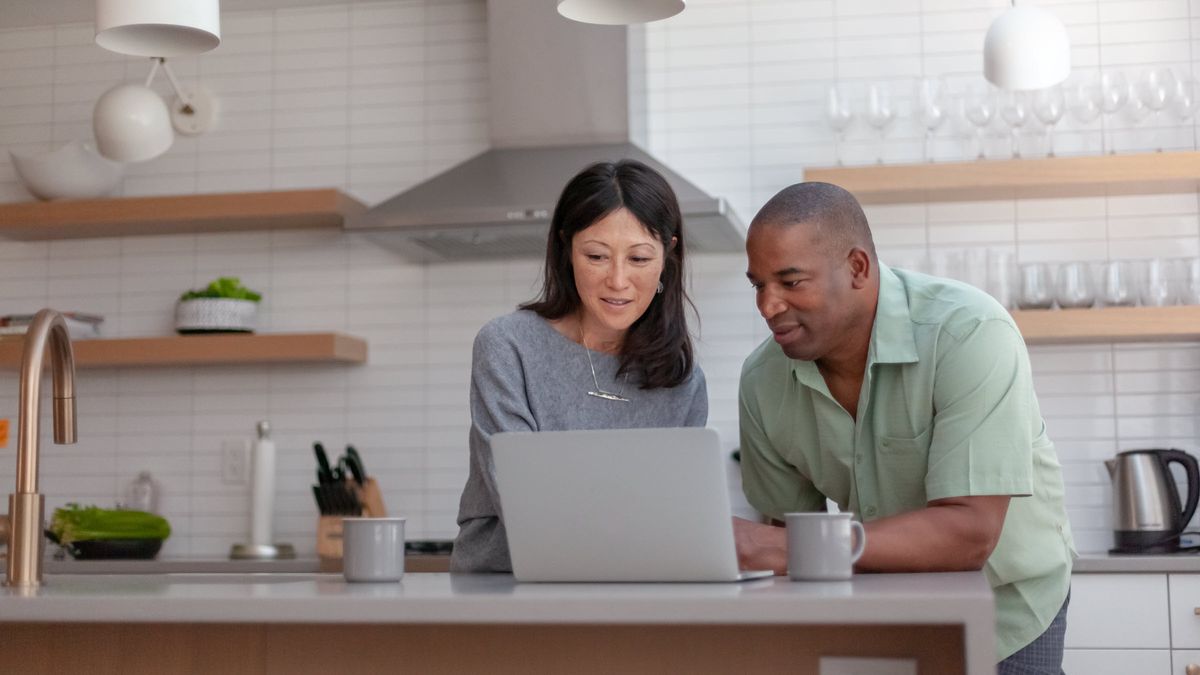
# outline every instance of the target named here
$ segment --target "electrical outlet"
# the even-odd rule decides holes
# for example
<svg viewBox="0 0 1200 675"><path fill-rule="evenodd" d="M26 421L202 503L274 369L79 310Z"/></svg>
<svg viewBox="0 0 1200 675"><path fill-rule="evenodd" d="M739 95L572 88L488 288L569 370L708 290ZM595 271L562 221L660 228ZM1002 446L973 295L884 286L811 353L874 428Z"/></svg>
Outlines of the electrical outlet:
<svg viewBox="0 0 1200 675"><path fill-rule="evenodd" d="M247 440L227 440L222 442L221 478L223 483L233 485L244 485L249 482L251 442Z"/></svg>
<svg viewBox="0 0 1200 675"><path fill-rule="evenodd" d="M915 659L890 658L826 657L822 656L819 660L819 675L917 675L917 664Z"/></svg>

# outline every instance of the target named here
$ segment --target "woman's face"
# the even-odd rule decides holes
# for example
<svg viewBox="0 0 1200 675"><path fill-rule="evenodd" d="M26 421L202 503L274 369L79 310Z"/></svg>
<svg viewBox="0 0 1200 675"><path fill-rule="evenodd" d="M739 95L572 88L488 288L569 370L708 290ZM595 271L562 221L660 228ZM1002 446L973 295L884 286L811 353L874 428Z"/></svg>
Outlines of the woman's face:
<svg viewBox="0 0 1200 675"><path fill-rule="evenodd" d="M575 234L571 242L571 259L577 291L581 299L580 316L581 325L593 348L601 341L618 340L646 310L656 294L665 261L663 244L627 210L622 207Z"/></svg>

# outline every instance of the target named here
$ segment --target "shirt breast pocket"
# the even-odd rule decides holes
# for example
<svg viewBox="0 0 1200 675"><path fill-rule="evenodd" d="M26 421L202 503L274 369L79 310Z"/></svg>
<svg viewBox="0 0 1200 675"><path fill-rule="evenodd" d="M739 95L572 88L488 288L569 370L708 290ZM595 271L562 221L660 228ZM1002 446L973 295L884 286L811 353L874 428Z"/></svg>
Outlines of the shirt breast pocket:
<svg viewBox="0 0 1200 675"><path fill-rule="evenodd" d="M922 465L927 461L932 434L932 426L931 426L913 437L901 436L888 436L882 435L878 437L878 454L880 458L895 462L919 461Z"/></svg>

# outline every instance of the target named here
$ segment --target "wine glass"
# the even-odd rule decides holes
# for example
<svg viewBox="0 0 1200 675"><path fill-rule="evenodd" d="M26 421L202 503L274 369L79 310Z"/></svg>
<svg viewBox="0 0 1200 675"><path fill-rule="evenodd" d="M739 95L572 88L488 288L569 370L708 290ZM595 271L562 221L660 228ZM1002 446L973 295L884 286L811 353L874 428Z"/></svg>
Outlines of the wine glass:
<svg viewBox="0 0 1200 675"><path fill-rule="evenodd" d="M918 116L925 130L923 153L926 161L932 161L932 140L936 131L947 118L947 107L945 99L945 84L941 78L924 77L917 82L916 100Z"/></svg>
<svg viewBox="0 0 1200 675"><path fill-rule="evenodd" d="M1133 92L1141 103L1148 109L1153 112L1156 131L1155 135L1157 142L1156 152L1162 152L1162 133L1156 130L1161 128L1160 119L1161 112L1172 102L1176 89L1176 80L1172 71L1168 68L1154 68L1143 71L1136 79L1133 86Z"/></svg>
<svg viewBox="0 0 1200 675"><path fill-rule="evenodd" d="M1054 127L1061 119L1065 112L1065 97L1061 87L1054 86L1036 92L1034 96L1033 107L1034 114L1044 126L1045 130L1047 157L1055 157L1053 136Z"/></svg>
<svg viewBox="0 0 1200 675"><path fill-rule="evenodd" d="M1098 79L1093 75L1078 82L1067 91L1067 106L1073 120L1081 127L1089 126L1093 122L1102 114L1102 93ZM1101 151L1103 154L1103 130L1101 130ZM1085 140L1085 150L1087 144Z"/></svg>
<svg viewBox="0 0 1200 675"><path fill-rule="evenodd" d="M994 93L987 82L977 82L968 85L964 95L964 103L963 112L966 119L975 128L978 151L975 159L985 159L984 138L985 129L990 125L995 115L996 108Z"/></svg>
<svg viewBox="0 0 1200 675"><path fill-rule="evenodd" d="M1121 110L1128 100L1129 96L1129 85L1122 71L1103 71L1100 76L1101 100L1101 108L1104 114L1112 116ZM1111 154L1115 153L1115 144L1109 144L1108 152Z"/></svg>
<svg viewBox="0 0 1200 675"><path fill-rule="evenodd" d="M1177 80L1172 109L1180 121L1186 123L1190 122L1200 108L1200 83L1192 75L1185 75Z"/></svg>
<svg viewBox="0 0 1200 675"><path fill-rule="evenodd" d="M1011 129L1011 154L1013 158L1021 158L1019 130L1029 121L1030 109L1025 91L1010 91L999 111L1002 118Z"/></svg>
<svg viewBox="0 0 1200 675"><path fill-rule="evenodd" d="M828 124L835 134L835 151L836 161L839 166L843 164L841 150L845 140L845 133L854 121L854 115L850 107L848 98L837 84L833 84L828 88L826 104L826 117Z"/></svg>
<svg viewBox="0 0 1200 675"><path fill-rule="evenodd" d="M873 83L868 86L866 108L864 115L868 124L877 130L879 141L879 150L876 163L883 164L884 139L886 131L897 115L888 86L883 83Z"/></svg>

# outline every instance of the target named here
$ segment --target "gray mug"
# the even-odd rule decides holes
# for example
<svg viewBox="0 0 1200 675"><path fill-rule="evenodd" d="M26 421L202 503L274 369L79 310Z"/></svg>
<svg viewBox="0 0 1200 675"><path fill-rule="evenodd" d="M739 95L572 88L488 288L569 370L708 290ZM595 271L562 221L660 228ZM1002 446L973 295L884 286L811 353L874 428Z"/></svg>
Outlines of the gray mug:
<svg viewBox="0 0 1200 675"><path fill-rule="evenodd" d="M405 545L405 518L377 517L352 517L343 519L343 574L348 582L395 582L402 578L404 571Z"/></svg>
<svg viewBox="0 0 1200 675"><path fill-rule="evenodd" d="M786 524L788 548L787 553L789 578L793 580L849 580L853 574L853 564L858 561L864 551L866 539L865 531L861 523L854 521L850 513L836 513L807 512L784 514ZM853 537L852 532L857 532L857 542Z"/></svg>

